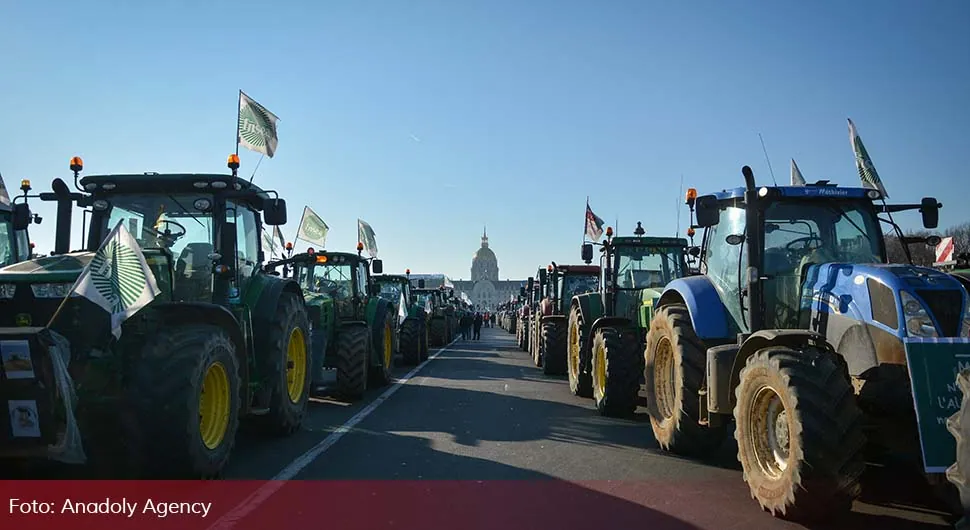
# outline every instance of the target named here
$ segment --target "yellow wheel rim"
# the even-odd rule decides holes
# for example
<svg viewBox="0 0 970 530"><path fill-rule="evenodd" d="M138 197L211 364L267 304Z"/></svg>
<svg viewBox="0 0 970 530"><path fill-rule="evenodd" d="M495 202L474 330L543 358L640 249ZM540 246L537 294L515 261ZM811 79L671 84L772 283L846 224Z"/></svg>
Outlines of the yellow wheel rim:
<svg viewBox="0 0 970 530"><path fill-rule="evenodd" d="M288 397L292 403L298 403L302 397L305 387L307 356L306 345L303 330L296 326L291 332L288 343L287 350L287 363L286 372Z"/></svg>
<svg viewBox="0 0 970 530"><path fill-rule="evenodd" d="M578 326L570 326L569 331L569 340L568 357L570 372L572 374L579 375L579 366L580 362L579 355L580 351L579 334Z"/></svg>
<svg viewBox="0 0 970 530"><path fill-rule="evenodd" d="M383 352L384 368L389 369L392 363L393 349L393 339L391 327L389 323L385 324L384 337L384 347Z"/></svg>
<svg viewBox="0 0 970 530"><path fill-rule="evenodd" d="M603 396L607 385L606 360L606 356L605 347L599 342L594 348L594 362L593 360L597 395Z"/></svg>
<svg viewBox="0 0 970 530"><path fill-rule="evenodd" d="M200 422L200 432L203 443L210 450L216 449L224 440L229 423L231 398L230 393L230 384L227 370L221 362L215 362L208 367L205 373L202 385L199 410Z"/></svg>

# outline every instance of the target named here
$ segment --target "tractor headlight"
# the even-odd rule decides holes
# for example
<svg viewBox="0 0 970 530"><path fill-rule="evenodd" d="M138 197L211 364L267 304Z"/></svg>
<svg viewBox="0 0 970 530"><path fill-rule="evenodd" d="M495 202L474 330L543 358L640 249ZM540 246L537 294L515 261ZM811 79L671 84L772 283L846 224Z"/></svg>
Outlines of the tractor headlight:
<svg viewBox="0 0 970 530"><path fill-rule="evenodd" d="M937 331L929 314L923 304L906 291L900 291L900 297L903 309L906 328L910 336L919 337L938 337Z"/></svg>
<svg viewBox="0 0 970 530"><path fill-rule="evenodd" d="M16 284L0 284L0 299L9 299L13 298L16 288Z"/></svg>
<svg viewBox="0 0 970 530"><path fill-rule="evenodd" d="M36 298L64 298L69 294L72 284L68 283L41 283L39 284L32 284L31 287L33 293Z"/></svg>

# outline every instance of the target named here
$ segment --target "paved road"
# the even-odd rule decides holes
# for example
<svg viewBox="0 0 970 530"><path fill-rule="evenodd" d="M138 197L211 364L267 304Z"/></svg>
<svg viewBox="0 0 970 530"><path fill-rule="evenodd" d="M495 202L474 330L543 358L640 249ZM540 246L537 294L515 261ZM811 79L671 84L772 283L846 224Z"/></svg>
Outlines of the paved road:
<svg viewBox="0 0 970 530"><path fill-rule="evenodd" d="M241 442L226 473L228 479L340 479L531 480L511 487L527 488L536 484L555 499L542 499L542 489L533 493L539 497L522 506L552 504L568 514L571 498L582 495L585 508L603 512L596 520L614 527L619 518L686 528L803 528L768 516L751 500L736 460L736 447L729 443L708 462L695 462L659 453L642 406L633 420L607 419L596 414L591 401L572 396L564 379L543 376L526 353L515 348L514 337L499 329L483 329L482 341L458 341L437 355L407 381L382 398L389 388L372 390L363 401L350 405L326 399L313 400L305 431L285 440L247 439ZM943 517L917 492L912 479L903 479L874 468L867 477L867 496L844 523L844 528L939 528L945 525ZM398 378L408 373L400 368Z"/></svg>

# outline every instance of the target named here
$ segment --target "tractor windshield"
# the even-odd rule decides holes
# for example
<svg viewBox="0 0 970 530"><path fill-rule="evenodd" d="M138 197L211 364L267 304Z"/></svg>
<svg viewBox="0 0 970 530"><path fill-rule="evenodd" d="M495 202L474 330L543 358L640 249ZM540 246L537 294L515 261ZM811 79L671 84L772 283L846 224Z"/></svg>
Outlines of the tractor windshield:
<svg viewBox="0 0 970 530"><path fill-rule="evenodd" d="M311 269L301 268L297 279L303 288L311 292L329 294L335 298L341 299L350 298L353 294L352 265L348 264L316 264Z"/></svg>
<svg viewBox="0 0 970 530"><path fill-rule="evenodd" d="M616 271L616 285L618 289L628 289L661 288L674 279L684 275L683 266L683 249L679 247L655 246L625 246L617 248Z"/></svg>
<svg viewBox="0 0 970 530"><path fill-rule="evenodd" d="M431 293L419 293L415 296L415 300L417 304L425 309L425 311L430 313L433 309L433 297Z"/></svg>
<svg viewBox="0 0 970 530"><path fill-rule="evenodd" d="M780 328L807 327L801 308L801 287L810 264L828 263L884 263L884 248L878 222L870 203L856 200L817 200L811 201L781 200L770 205L765 212L764 261L766 316L769 325Z"/></svg>
<svg viewBox="0 0 970 530"><path fill-rule="evenodd" d="M590 292L597 292L599 289L600 280L598 275L570 275L566 274L561 282L562 290L562 294L561 298L565 300L570 300L575 296Z"/></svg>
<svg viewBox="0 0 970 530"><path fill-rule="evenodd" d="M381 288L380 297L395 304L399 302L403 291L403 285L397 280L382 280L378 279L377 281Z"/></svg>
<svg viewBox="0 0 970 530"><path fill-rule="evenodd" d="M8 212L0 212L0 267L6 266L29 258L30 251L25 230L18 231L14 231L11 217Z"/></svg>

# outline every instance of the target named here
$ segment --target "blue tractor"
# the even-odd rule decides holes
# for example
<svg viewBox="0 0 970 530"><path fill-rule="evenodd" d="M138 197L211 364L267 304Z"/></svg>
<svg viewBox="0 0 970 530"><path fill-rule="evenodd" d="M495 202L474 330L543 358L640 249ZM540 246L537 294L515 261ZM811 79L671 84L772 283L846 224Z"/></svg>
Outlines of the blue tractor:
<svg viewBox="0 0 970 530"><path fill-rule="evenodd" d="M925 228L937 228L940 204L933 198L923 198L920 204L887 205L878 190L840 187L825 181L798 187L757 186L749 166L743 167L745 186L699 197L693 188L686 194L695 228L704 228L702 245L689 251L699 259L699 274L671 281L661 296L646 339L644 377L652 429L661 447L675 454L701 456L718 449L733 427L744 476L754 498L771 514L795 520L847 511L858 494L868 454L920 456L920 441L907 368L906 337L948 337L959 344L970 334L970 306L966 292L955 279L934 269L888 263L881 221L897 229L891 213L919 209Z"/></svg>

